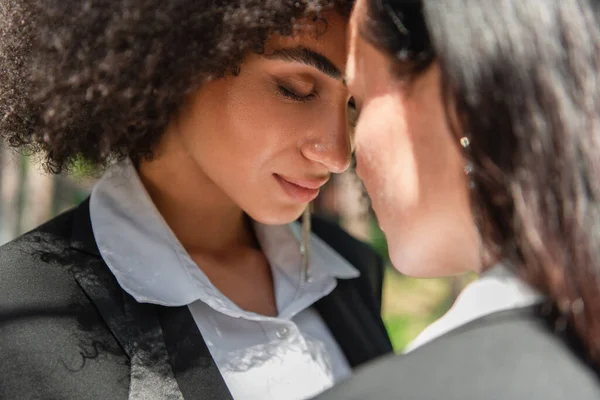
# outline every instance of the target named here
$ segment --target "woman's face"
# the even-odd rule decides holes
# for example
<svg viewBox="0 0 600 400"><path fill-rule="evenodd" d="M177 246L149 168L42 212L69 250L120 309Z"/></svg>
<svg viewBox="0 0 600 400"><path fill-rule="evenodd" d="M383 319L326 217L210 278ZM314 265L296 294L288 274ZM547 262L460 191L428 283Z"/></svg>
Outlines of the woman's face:
<svg viewBox="0 0 600 400"><path fill-rule="evenodd" d="M320 22L292 37L275 36L267 42L264 55L253 54L248 56L240 66L239 75L212 80L191 96L188 103L180 112L165 136L170 145L161 148L178 146L183 155L182 166L193 164L197 169L193 179L204 179L258 222L270 224L287 223L296 219L311 200L315 198L332 173L340 173L349 166L351 155L349 121L355 113L348 108L349 95L342 78L347 56L347 20L335 13L325 13L326 23ZM315 34L314 29L324 30L323 34Z"/></svg>
<svg viewBox="0 0 600 400"><path fill-rule="evenodd" d="M365 17L366 0L359 0L350 23L350 46L347 73L348 87L355 100L360 115L355 134L357 173L364 182L380 225L387 237L391 260L398 270L408 275L426 277L455 274L479 267L478 237L471 213L467 178L464 171L465 164L458 138L451 133L445 114L440 87L440 71L436 64L407 83L392 74L392 61L363 39L359 32L359 26Z"/></svg>

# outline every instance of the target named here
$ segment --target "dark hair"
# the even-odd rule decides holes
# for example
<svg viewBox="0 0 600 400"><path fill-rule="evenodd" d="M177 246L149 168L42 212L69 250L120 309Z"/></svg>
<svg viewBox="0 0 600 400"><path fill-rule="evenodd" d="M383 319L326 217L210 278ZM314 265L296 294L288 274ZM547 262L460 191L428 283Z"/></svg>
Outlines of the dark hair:
<svg viewBox="0 0 600 400"><path fill-rule="evenodd" d="M391 56L409 55L397 61L412 61L423 68L437 60L441 69L444 100L461 119L462 131L469 133L471 154L475 167L475 207L481 214L481 232L485 249L499 259L507 260L523 278L546 294L568 319L597 365L600 361L600 28L598 2L587 0L533 1L516 0L496 1L455 0L446 1L370 0L364 27L366 39ZM398 23L405 25L404 32L398 29Z"/></svg>
<svg viewBox="0 0 600 400"><path fill-rule="evenodd" d="M151 157L153 147L162 134L174 111L178 109L186 95L204 81L234 73L249 52L261 53L270 33L292 35L304 18L321 19L323 10L333 9L345 16L349 15L353 0L201 0L152 0L138 1L116 0L2 0L0 6L0 133L11 145L46 156L46 168L57 173L81 158L95 165L102 165L111 157L129 156L136 160Z"/></svg>

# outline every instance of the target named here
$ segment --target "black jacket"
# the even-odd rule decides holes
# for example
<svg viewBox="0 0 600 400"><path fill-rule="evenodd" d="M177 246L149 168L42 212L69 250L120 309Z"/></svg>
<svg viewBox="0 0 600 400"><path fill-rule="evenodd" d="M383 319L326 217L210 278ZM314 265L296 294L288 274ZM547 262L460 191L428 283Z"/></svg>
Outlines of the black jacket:
<svg viewBox="0 0 600 400"><path fill-rule="evenodd" d="M440 337L405 355L385 357L363 368L349 380L316 398L320 400L476 400L591 400L600 399L600 382L594 368L585 360L585 353L573 332L569 330L556 332L555 327L561 325L553 314L548 315L537 306L500 312L478 319Z"/></svg>
<svg viewBox="0 0 600 400"><path fill-rule="evenodd" d="M0 248L0 399L198 399L231 399L230 395L187 307L166 307L138 303L121 289L99 254L92 231L89 214L89 201L83 204ZM316 307L353 368L392 351L380 314L382 278L383 274L381 260L366 245L353 239L334 224L315 218L312 226L316 234L361 271L361 278L339 281L334 292L315 303Z"/></svg>

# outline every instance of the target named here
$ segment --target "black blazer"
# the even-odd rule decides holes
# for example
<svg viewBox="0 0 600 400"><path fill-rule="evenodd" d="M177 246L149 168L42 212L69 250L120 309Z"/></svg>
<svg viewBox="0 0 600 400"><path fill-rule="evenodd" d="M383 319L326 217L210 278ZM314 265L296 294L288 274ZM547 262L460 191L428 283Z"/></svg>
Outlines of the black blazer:
<svg viewBox="0 0 600 400"><path fill-rule="evenodd" d="M385 357L363 368L349 380L317 397L318 400L391 400L398 399L421 400L567 400L600 400L600 382L594 368L588 364L578 340L570 330L556 332L557 321L556 313L548 315L540 306L499 312L478 319L440 337L405 355Z"/></svg>
<svg viewBox="0 0 600 400"><path fill-rule="evenodd" d="M121 289L98 252L91 227L88 201L0 248L0 399L212 399L232 399L187 307L166 307L138 303ZM368 246L355 240L332 223L316 218L313 222L313 231L362 272L360 278L338 281L338 286L333 292L316 303L316 307L353 368L392 351L380 314L382 278L382 262Z"/></svg>

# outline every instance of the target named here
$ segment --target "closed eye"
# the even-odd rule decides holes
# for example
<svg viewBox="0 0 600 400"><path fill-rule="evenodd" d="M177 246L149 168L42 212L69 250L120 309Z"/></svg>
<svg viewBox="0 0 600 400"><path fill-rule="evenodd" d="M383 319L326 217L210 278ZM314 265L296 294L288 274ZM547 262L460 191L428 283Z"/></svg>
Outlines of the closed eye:
<svg viewBox="0 0 600 400"><path fill-rule="evenodd" d="M280 94L287 98L300 102L306 102L311 100L316 97L316 93L311 93L307 95L305 95L299 94L283 86L279 85L278 86L278 90Z"/></svg>

